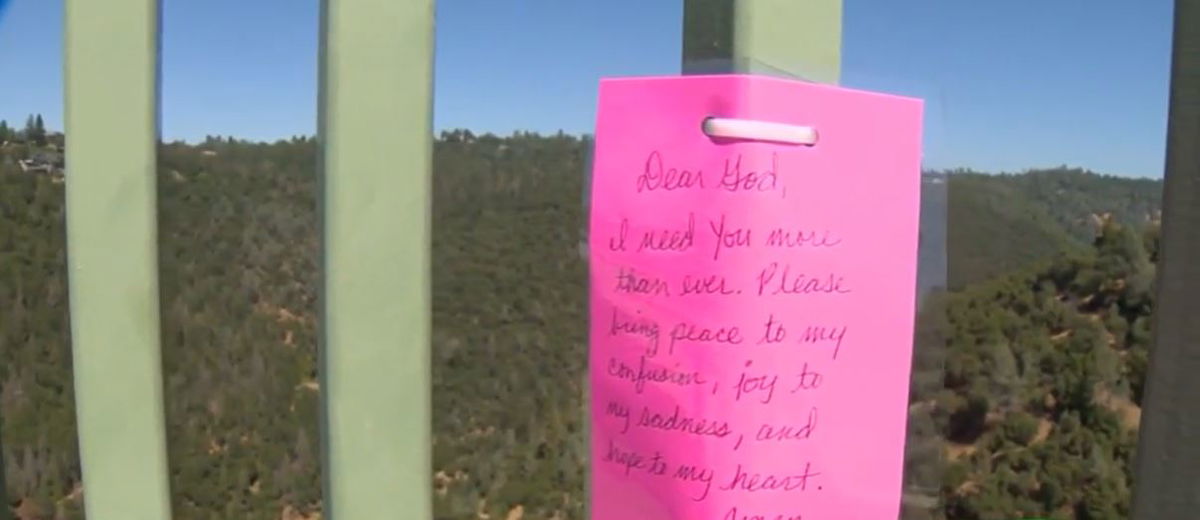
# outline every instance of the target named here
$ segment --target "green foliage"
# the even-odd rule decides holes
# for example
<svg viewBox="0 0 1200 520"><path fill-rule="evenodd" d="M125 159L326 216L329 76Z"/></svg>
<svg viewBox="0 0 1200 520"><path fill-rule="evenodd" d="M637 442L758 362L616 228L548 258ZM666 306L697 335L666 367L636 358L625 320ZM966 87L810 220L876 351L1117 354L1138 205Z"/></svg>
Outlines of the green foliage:
<svg viewBox="0 0 1200 520"><path fill-rule="evenodd" d="M29 115L26 121L24 129L22 133L22 138L36 146L45 146L47 143L47 134L41 114Z"/></svg>
<svg viewBox="0 0 1200 520"><path fill-rule="evenodd" d="M1137 226L1157 217L1161 201L1162 182L1150 179L1135 179L1098 175L1081 169L1060 168L1032 170L1022 174L989 175L967 171L948 172L949 198L947 212L949 255L949 285L955 288L1004 274L1067 250L1075 250L1089 245L1098 234L1097 219L1110 218L1112 222ZM1151 261L1157 258L1157 229L1146 236Z"/></svg>
<svg viewBox="0 0 1200 520"><path fill-rule="evenodd" d="M951 454L942 493L947 518L1014 518L1038 516L1084 519L1127 518L1137 412L1145 377L1152 295L1145 285L1127 282L1153 272L1151 244L1129 228L1110 219L1101 226L1090 250L1073 250L1008 275L972 285L948 296L946 390L936 406L947 409L946 438L959 446ZM1014 388L1003 351L1012 349L1021 368L1019 381ZM970 446L970 456L961 455L964 444ZM1006 399L1015 391L1020 399Z"/></svg>
<svg viewBox="0 0 1200 520"><path fill-rule="evenodd" d="M1001 427L1003 439L1014 444L1024 446L1029 444L1035 437L1038 431L1038 420L1032 415L1023 411L1012 411L1007 415L1004 422Z"/></svg>
<svg viewBox="0 0 1200 520"><path fill-rule="evenodd" d="M1135 431L1127 418L1140 402L1149 345L1158 224L1131 224L1150 204L1148 184L1065 171L1010 176L951 175L950 232L951 274L960 288L923 303L911 399L931 413L911 413L908 476L940 490L942 509L933 516L950 519L1046 517L1115 518L1127 512ZM161 315L170 476L176 515L181 518L294 518L321 510L317 353L318 216L315 141L306 137L266 144L213 136L198 145L162 144L159 156ZM519 506L527 518L583 518L585 462L586 267L579 254L584 220L581 178L586 141L565 135L544 137L522 133L506 137L447 131L435 142L433 201L433 487L436 519L502 518ZM49 177L20 174L12 162L42 150L37 142L19 142L0 149L0 435L10 501L45 518L82 518L69 343L62 184ZM914 460L935 458L940 451L951 454L943 474ZM1089 237L1091 215L1108 212L1115 217Z"/></svg>
<svg viewBox="0 0 1200 520"><path fill-rule="evenodd" d="M1055 221L1046 208L1031 203L1021 196L1018 187L1004 178L972 173L954 173L948 176L947 241L949 262L948 286L956 289L1018 269L1038 260L1051 256L1065 247L1075 245L1075 241Z"/></svg>

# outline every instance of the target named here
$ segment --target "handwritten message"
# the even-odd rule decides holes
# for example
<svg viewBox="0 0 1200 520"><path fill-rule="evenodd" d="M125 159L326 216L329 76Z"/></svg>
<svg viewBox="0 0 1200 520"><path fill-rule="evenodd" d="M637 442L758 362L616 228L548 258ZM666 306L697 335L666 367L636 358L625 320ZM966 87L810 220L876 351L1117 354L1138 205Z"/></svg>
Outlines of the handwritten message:
<svg viewBox="0 0 1200 520"><path fill-rule="evenodd" d="M918 216L921 103L916 100L746 75L606 80L601 83L589 231L591 322L592 519L598 520L657 519L781 520L894 518L898 514L914 310ZM815 146L714 141L700 131L699 122L719 106L741 117L816 126L822 138Z"/></svg>

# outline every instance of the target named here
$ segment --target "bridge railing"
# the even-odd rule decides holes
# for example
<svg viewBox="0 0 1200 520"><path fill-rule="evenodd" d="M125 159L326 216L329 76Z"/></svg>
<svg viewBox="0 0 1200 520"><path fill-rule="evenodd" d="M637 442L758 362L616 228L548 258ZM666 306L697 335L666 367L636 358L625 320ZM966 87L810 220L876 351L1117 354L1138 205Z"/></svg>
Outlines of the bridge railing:
<svg viewBox="0 0 1200 520"><path fill-rule="evenodd" d="M434 0L323 0L321 6L319 157L322 226L321 339L322 438L325 512L334 519L430 518L430 220L431 118ZM157 254L156 147L159 140L159 3L155 0L65 0L67 215L71 326L80 449L87 515L94 520L161 519L171 517L163 407ZM1188 296L1200 290L1200 264L1186 262L1200 246L1200 212L1196 212L1200 165L1188 151L1197 138L1197 38L1200 15L1196 0L1179 0L1164 236L1165 266L1160 273L1159 344L1153 363L1146 436L1138 478L1158 485L1139 488L1137 512L1147 519L1194 512L1197 499L1180 486L1200 477L1200 469L1157 463L1172 457L1146 442L1178 442L1178 431L1200 435L1195 424L1180 430L1175 422L1198 406L1175 399L1200 379L1173 377L1183 365L1195 364L1198 330L1183 312ZM837 82L840 62L841 0L685 0L683 58L684 72L743 71L789 75L816 81Z"/></svg>

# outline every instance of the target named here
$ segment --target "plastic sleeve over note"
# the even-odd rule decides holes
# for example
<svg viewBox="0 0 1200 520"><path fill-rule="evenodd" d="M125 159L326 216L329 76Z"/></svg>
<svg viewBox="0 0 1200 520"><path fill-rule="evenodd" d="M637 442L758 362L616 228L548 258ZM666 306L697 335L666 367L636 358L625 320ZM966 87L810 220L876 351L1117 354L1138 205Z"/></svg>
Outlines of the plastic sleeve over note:
<svg viewBox="0 0 1200 520"><path fill-rule="evenodd" d="M591 503L593 520L895 519L899 511L914 321L919 215L922 101L914 99L766 77L725 75L602 80L600 88L588 229L590 275ZM814 145L705 135L706 118L767 122L780 127L812 128L819 137Z"/></svg>

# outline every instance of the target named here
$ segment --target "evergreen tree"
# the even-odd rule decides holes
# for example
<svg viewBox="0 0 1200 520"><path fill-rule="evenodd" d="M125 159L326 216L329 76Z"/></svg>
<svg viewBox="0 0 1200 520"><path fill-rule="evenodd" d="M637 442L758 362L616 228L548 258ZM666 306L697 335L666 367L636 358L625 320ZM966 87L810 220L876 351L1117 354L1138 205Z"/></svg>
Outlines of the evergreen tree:
<svg viewBox="0 0 1200 520"><path fill-rule="evenodd" d="M41 114L37 114L34 120L33 127L33 133L30 139L38 146L45 146L47 142L47 134Z"/></svg>
<svg viewBox="0 0 1200 520"><path fill-rule="evenodd" d="M32 114L27 117L23 131L21 136L23 140L28 141L32 140L36 133L36 120Z"/></svg>

